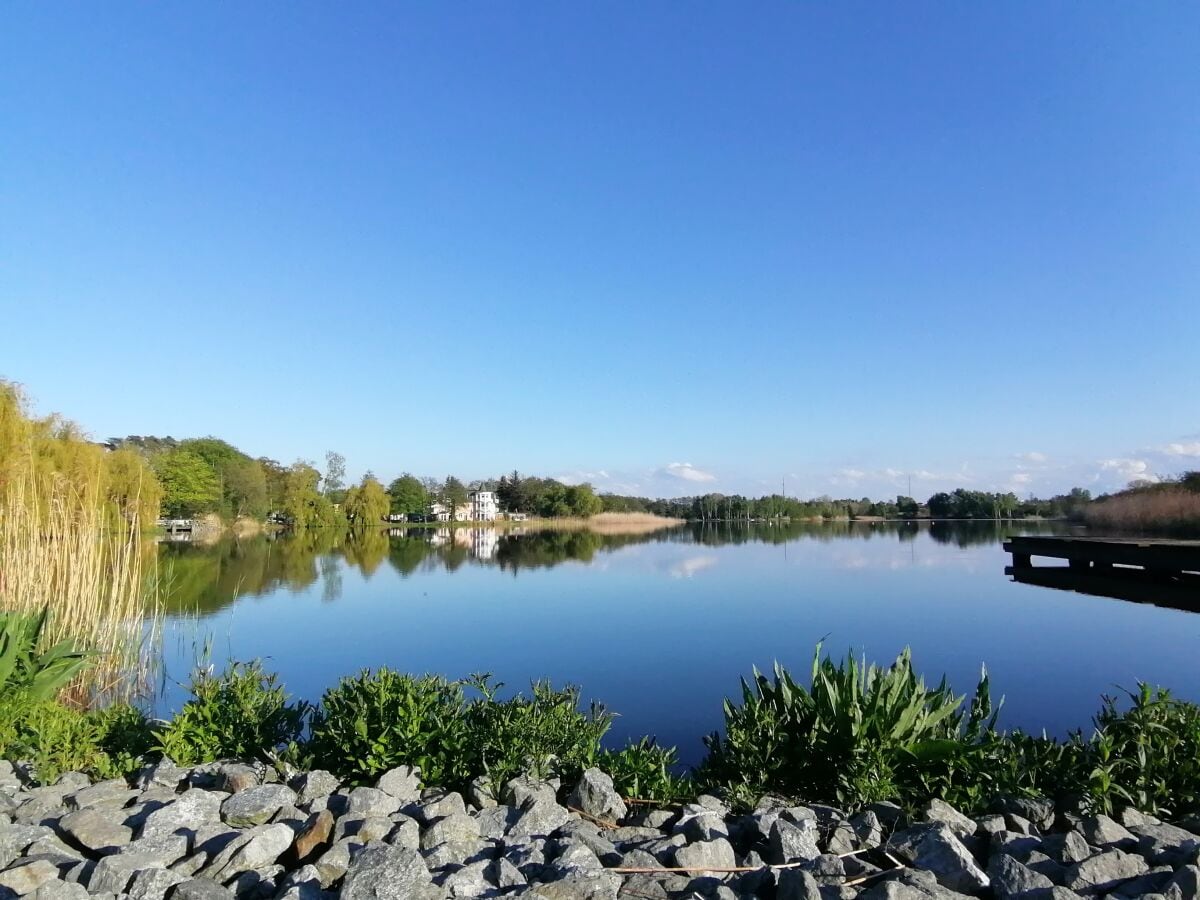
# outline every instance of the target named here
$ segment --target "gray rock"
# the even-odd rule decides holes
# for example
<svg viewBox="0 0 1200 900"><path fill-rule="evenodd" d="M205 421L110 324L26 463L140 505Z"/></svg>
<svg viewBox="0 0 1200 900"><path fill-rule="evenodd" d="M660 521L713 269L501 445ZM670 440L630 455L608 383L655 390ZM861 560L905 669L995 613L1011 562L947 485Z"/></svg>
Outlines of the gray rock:
<svg viewBox="0 0 1200 900"><path fill-rule="evenodd" d="M394 826L386 838L387 843L416 850L420 848L420 828L416 820L401 814L396 814L391 817Z"/></svg>
<svg viewBox="0 0 1200 900"><path fill-rule="evenodd" d="M705 872L712 869L731 868L736 867L736 858L732 845L724 837L712 840L695 842L676 849L674 857L675 865L693 872Z"/></svg>
<svg viewBox="0 0 1200 900"><path fill-rule="evenodd" d="M575 872L594 873L604 868L598 856L592 849L582 842L573 842L568 844L554 861L552 867L559 876Z"/></svg>
<svg viewBox="0 0 1200 900"><path fill-rule="evenodd" d="M1045 876L1056 884L1061 884L1065 877L1066 866L1057 862L1041 852L1036 850L1029 853L1023 861L1027 868Z"/></svg>
<svg viewBox="0 0 1200 900"><path fill-rule="evenodd" d="M386 817L400 810L402 803L398 798L380 789L367 787L358 787L351 790L347 795L346 815L357 816L379 816Z"/></svg>
<svg viewBox="0 0 1200 900"><path fill-rule="evenodd" d="M76 791L65 798L65 806L70 810L78 810L97 805L122 807L141 793L130 788L124 779L119 778L99 782Z"/></svg>
<svg viewBox="0 0 1200 900"><path fill-rule="evenodd" d="M50 859L55 858L62 861L68 860L73 864L85 858L82 852L68 845L57 837L45 837L36 841L27 848L24 855L30 858L43 858ZM60 861L54 864L62 866Z"/></svg>
<svg viewBox="0 0 1200 900"><path fill-rule="evenodd" d="M449 842L462 843L474 843L480 838L480 826L477 820L464 813L456 813L437 820L426 827L420 836L420 849L430 849L440 844Z"/></svg>
<svg viewBox="0 0 1200 900"><path fill-rule="evenodd" d="M458 868L445 877L441 885L444 891L452 898L472 898L480 896L491 887L486 877L487 872L491 864L487 861L479 861Z"/></svg>
<svg viewBox="0 0 1200 900"><path fill-rule="evenodd" d="M865 810L850 817L848 823L853 829L859 840L859 847L864 849L878 847L884 842L884 828L878 816L872 810Z"/></svg>
<svg viewBox="0 0 1200 900"><path fill-rule="evenodd" d="M675 813L669 810L656 809L646 812L642 818L643 824L647 827L659 829L663 828L671 822L676 817Z"/></svg>
<svg viewBox="0 0 1200 900"><path fill-rule="evenodd" d="M266 784L244 790L231 796L222 803L220 809L221 818L228 824L237 827L248 827L267 823L284 805L294 805L297 799L294 791L282 784Z"/></svg>
<svg viewBox="0 0 1200 900"><path fill-rule="evenodd" d="M341 782L329 772L322 770L313 771L299 774L288 781L288 785L296 792L297 798L296 802L299 806L308 807L315 799L327 797L339 788Z"/></svg>
<svg viewBox="0 0 1200 900"><path fill-rule="evenodd" d="M526 885L527 881L520 869L507 858L501 857L493 862L487 876L491 882L501 889L520 887Z"/></svg>
<svg viewBox="0 0 1200 900"><path fill-rule="evenodd" d="M769 838L770 850L767 860L774 864L780 864L815 859L821 854L818 845L819 832L815 819L793 823L781 818L772 825Z"/></svg>
<svg viewBox="0 0 1200 900"><path fill-rule="evenodd" d="M123 824L126 817L122 810L105 807L89 807L63 816L59 823L59 828L77 845L87 850L100 854L114 853L132 840L133 830Z"/></svg>
<svg viewBox="0 0 1200 900"><path fill-rule="evenodd" d="M498 839L504 836L512 827L520 816L520 811L512 806L494 806L480 811L475 817L478 827L479 835L486 838Z"/></svg>
<svg viewBox="0 0 1200 900"><path fill-rule="evenodd" d="M180 882L169 893L168 900L233 900L234 896L232 891L220 884L208 878L197 877Z"/></svg>
<svg viewBox="0 0 1200 900"><path fill-rule="evenodd" d="M1125 807L1116 814L1116 819L1120 824L1128 829L1132 829L1135 826L1162 824L1160 820L1152 816L1146 814L1133 807Z"/></svg>
<svg viewBox="0 0 1200 900"><path fill-rule="evenodd" d="M226 879L233 874L250 870L258 870L274 863L291 845L296 833L286 824L278 823L252 828L249 833L249 838L232 856L229 862L221 874L222 879Z"/></svg>
<svg viewBox="0 0 1200 900"><path fill-rule="evenodd" d="M971 837L975 832L978 826L974 820L960 812L951 805L939 799L933 799L926 804L922 811L922 820L928 822L940 822L945 824L960 838Z"/></svg>
<svg viewBox="0 0 1200 900"><path fill-rule="evenodd" d="M434 870L453 865L460 865L477 861L491 846L477 840L471 841L447 841L420 852L428 869Z"/></svg>
<svg viewBox="0 0 1200 900"><path fill-rule="evenodd" d="M1170 882L1163 890L1164 896L1171 900L1189 900L1200 896L1200 868L1195 865L1189 865L1179 869Z"/></svg>
<svg viewBox="0 0 1200 900"><path fill-rule="evenodd" d="M1115 895L1126 898L1139 898L1149 894L1158 894L1168 887L1176 872L1169 866L1158 866L1143 875L1122 884Z"/></svg>
<svg viewBox="0 0 1200 900"><path fill-rule="evenodd" d="M1064 886L1081 894L1101 894L1113 891L1123 883L1144 874L1149 870L1149 866L1143 858L1117 850L1111 850L1075 864L1067 870L1064 880Z"/></svg>
<svg viewBox="0 0 1200 900"><path fill-rule="evenodd" d="M1044 798L1029 798L1001 797L993 801L990 808L992 812L1013 816L1019 816L1032 822L1038 829L1045 831L1053 826L1055 815L1054 803Z"/></svg>
<svg viewBox="0 0 1200 900"><path fill-rule="evenodd" d="M195 789L183 793L173 802L154 810L145 816L140 835L142 839L174 833L183 830L193 833L202 826L220 822L223 803L228 794Z"/></svg>
<svg viewBox="0 0 1200 900"><path fill-rule="evenodd" d="M511 780L505 785L500 799L504 804L520 808L535 799L557 804L557 789L551 782L537 780L524 775Z"/></svg>
<svg viewBox="0 0 1200 900"><path fill-rule="evenodd" d="M809 873L801 869L791 869L777 870L776 900L823 900L819 885L814 877Z"/></svg>
<svg viewBox="0 0 1200 900"><path fill-rule="evenodd" d="M60 872L56 866L46 860L34 860L20 863L0 873L0 889L10 891L18 896L22 896L33 893L45 884L58 878Z"/></svg>
<svg viewBox="0 0 1200 900"><path fill-rule="evenodd" d="M163 787L174 791L186 779L188 771L176 765L169 758L164 756L161 760L145 767L139 772L136 778L136 786L143 790L153 787Z"/></svg>
<svg viewBox="0 0 1200 900"><path fill-rule="evenodd" d="M672 829L673 833L682 834L690 841L703 841L730 837L729 829L723 817L718 813L696 804L690 804L685 807Z"/></svg>
<svg viewBox="0 0 1200 900"><path fill-rule="evenodd" d="M431 876L420 854L413 850L378 844L364 849L351 864L345 876L340 894L341 900L405 900L440 896L441 892L433 888Z"/></svg>
<svg viewBox="0 0 1200 900"><path fill-rule="evenodd" d="M1188 831L1168 823L1134 825L1131 830L1138 840L1137 852L1155 864L1166 864L1175 867L1197 861L1197 853L1200 849L1200 838Z"/></svg>
<svg viewBox="0 0 1200 900"><path fill-rule="evenodd" d="M1004 855L997 855L992 857L988 867L987 874L997 900L1009 900L1031 890L1053 887L1053 882L1048 878L1028 868L1010 856Z"/></svg>
<svg viewBox="0 0 1200 900"><path fill-rule="evenodd" d="M335 842L345 837L354 837L361 843L365 845L373 841L385 838L392 833L396 826L392 819L378 816L369 816L360 818L344 817L338 820L332 836Z"/></svg>
<svg viewBox="0 0 1200 900"><path fill-rule="evenodd" d="M468 788L467 795L468 802L479 810L489 809L498 805L497 793L488 776L483 775L472 779Z"/></svg>
<svg viewBox="0 0 1200 900"><path fill-rule="evenodd" d="M568 799L567 804L595 818L614 823L618 823L627 816L628 812L626 805L614 787L612 778L597 768L593 767L585 770ZM716 813L717 817L723 819L723 813Z"/></svg>
<svg viewBox="0 0 1200 900"><path fill-rule="evenodd" d="M556 803L534 798L519 809L516 820L509 829L508 836L517 837L546 836L571 820L572 816L568 811Z"/></svg>
<svg viewBox="0 0 1200 900"><path fill-rule="evenodd" d="M189 877L168 869L147 869L138 872L134 875L128 891L129 900L164 900L166 893L173 887Z"/></svg>
<svg viewBox="0 0 1200 900"><path fill-rule="evenodd" d="M253 838L253 831L239 831L231 838L225 835L212 839L207 845L207 859L204 865L195 873L195 877L216 880L220 880L233 857Z"/></svg>
<svg viewBox="0 0 1200 900"><path fill-rule="evenodd" d="M914 864L918 867L934 874L940 884L952 890L968 893L973 893L989 886L989 878L979 867L968 849L945 823L935 823L915 847Z"/></svg>
<svg viewBox="0 0 1200 900"><path fill-rule="evenodd" d="M1137 845L1137 837L1115 821L1106 815L1096 815L1083 819L1079 824L1079 829L1089 844L1099 847L1108 848L1119 847L1123 849L1128 849Z"/></svg>
<svg viewBox="0 0 1200 900"><path fill-rule="evenodd" d="M34 900L87 900L88 896L86 889L82 884L54 879L41 885L33 895Z"/></svg>
<svg viewBox="0 0 1200 900"><path fill-rule="evenodd" d="M376 787L404 804L414 803L420 800L422 788L419 769L411 766L402 766L389 770L378 779Z"/></svg>
<svg viewBox="0 0 1200 900"><path fill-rule="evenodd" d="M147 869L161 869L166 867L156 858L143 856L133 851L106 856L99 860L91 871L87 886L90 894L106 892L122 894L127 891L132 880L137 873Z"/></svg>
<svg viewBox="0 0 1200 900"><path fill-rule="evenodd" d="M54 830L46 826L38 825L14 824L0 824L0 856L5 856L11 859L24 851L35 842L45 838L50 838L55 836Z"/></svg>
<svg viewBox="0 0 1200 900"><path fill-rule="evenodd" d="M593 875L572 874L553 882L530 885L526 895L541 900L616 900L621 883L620 877L614 873L604 872Z"/></svg>
<svg viewBox="0 0 1200 900"><path fill-rule="evenodd" d="M1042 848L1045 853L1058 862L1064 865L1071 865L1084 860L1093 855L1093 851L1084 838L1078 831L1072 830L1068 832L1046 836L1042 841Z"/></svg>
<svg viewBox="0 0 1200 900"><path fill-rule="evenodd" d="M189 836L185 833L171 833L169 834L157 834L140 839L120 849L119 854L133 857L142 862L148 867L155 865L164 867L169 866L186 856L189 850Z"/></svg>
<svg viewBox="0 0 1200 900"><path fill-rule="evenodd" d="M344 876L353 860L354 852L363 846L352 839L345 839L334 844L319 857L314 866L319 874L322 888L328 888Z"/></svg>
<svg viewBox="0 0 1200 900"><path fill-rule="evenodd" d="M262 780L258 769L253 766L234 762L221 764L217 769L216 787L224 791L234 794L259 785Z"/></svg>
<svg viewBox="0 0 1200 900"><path fill-rule="evenodd" d="M431 791L423 792L423 799L421 803L415 806L406 807L404 812L411 815L425 826L434 820L458 813L467 813L466 806L463 797L457 792Z"/></svg>

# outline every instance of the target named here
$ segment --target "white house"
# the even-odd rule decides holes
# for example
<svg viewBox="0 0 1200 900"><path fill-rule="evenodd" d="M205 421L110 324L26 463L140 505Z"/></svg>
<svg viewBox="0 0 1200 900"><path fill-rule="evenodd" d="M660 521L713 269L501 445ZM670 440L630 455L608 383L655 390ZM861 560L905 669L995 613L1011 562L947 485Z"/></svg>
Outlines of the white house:
<svg viewBox="0 0 1200 900"><path fill-rule="evenodd" d="M499 509L497 497L495 491L487 491L479 490L469 493L469 513L471 521L493 521L498 517Z"/></svg>

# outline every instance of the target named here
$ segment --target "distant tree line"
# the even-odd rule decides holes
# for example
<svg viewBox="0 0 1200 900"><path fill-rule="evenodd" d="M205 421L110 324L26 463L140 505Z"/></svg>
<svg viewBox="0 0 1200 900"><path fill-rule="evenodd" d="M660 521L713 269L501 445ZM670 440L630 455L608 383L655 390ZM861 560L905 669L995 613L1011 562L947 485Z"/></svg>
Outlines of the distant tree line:
<svg viewBox="0 0 1200 900"><path fill-rule="evenodd" d="M267 457L254 458L216 437L185 439L136 435L111 439L106 445L115 450L134 451L147 460L162 489L161 513L171 517L191 517L212 513L225 519L269 517L299 527L341 524L364 527L395 517L417 522L429 517L432 504L441 504L453 519L475 490L495 491L501 511L545 518L586 517L602 512L638 512L693 521L737 521L887 518L1007 519L1021 517L1082 518L1093 500L1089 490L1079 488L1048 498L1018 498L1016 494L959 489L933 494L923 503L902 494L891 500L821 497L805 500L776 493L755 498L719 493L668 499L597 493L591 484L566 484L555 479L524 475L515 470L499 477L467 482L453 475L441 479L404 473L385 487L370 471L356 484L345 486L345 459L334 451L327 452L323 474L313 463L301 460L287 466ZM1135 483L1115 497L1200 493L1200 472L1191 472L1157 483Z"/></svg>

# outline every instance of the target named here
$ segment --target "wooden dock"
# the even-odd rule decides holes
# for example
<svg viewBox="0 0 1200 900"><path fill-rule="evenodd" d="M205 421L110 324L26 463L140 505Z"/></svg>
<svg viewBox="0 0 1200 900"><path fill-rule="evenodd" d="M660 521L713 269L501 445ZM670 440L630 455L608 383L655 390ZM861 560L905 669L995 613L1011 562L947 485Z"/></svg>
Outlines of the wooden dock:
<svg viewBox="0 0 1200 900"><path fill-rule="evenodd" d="M1007 538L1002 547L1012 555L1012 565L1005 568L1005 574L1019 582L1200 612L1200 541L1165 540L1056 536L1021 536ZM1032 565L1033 557L1067 561L1065 565Z"/></svg>

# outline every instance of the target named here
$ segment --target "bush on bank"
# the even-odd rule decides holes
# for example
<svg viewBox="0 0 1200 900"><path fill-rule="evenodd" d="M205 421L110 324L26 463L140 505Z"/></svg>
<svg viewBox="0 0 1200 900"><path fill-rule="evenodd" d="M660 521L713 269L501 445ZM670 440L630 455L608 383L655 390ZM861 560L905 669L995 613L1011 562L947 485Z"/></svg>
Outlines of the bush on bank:
<svg viewBox="0 0 1200 900"><path fill-rule="evenodd" d="M261 663L233 664L220 674L202 670L192 678L192 697L169 723L153 723L128 704L84 712L32 694L22 679L6 674L0 648L0 757L30 761L44 783L71 769L104 778L123 775L164 754L185 765L225 758L259 759L329 770L351 784L366 784L397 765L419 765L426 782L461 791L498 789L519 774L572 781L593 764L610 774L622 796L665 802L717 791L738 805L751 805L765 792L855 810L878 800L891 800L911 809L936 796L965 811L981 811L996 795L1047 796L1064 809L1109 813L1127 806L1165 817L1200 812L1200 707L1144 685L1121 701L1105 697L1089 737L1078 731L1064 741L998 730L986 672L968 704L943 682L931 689L915 673L907 650L888 668L822 657L818 646L809 687L799 683L782 667L742 682L741 702L725 701L725 730L706 739L708 755L693 773L680 776L675 751L646 738L616 750L601 747L613 717L599 705L582 711L579 689L536 683L528 695L499 698L499 685L482 675L460 682L381 669L346 678L326 692L317 706L292 701Z"/></svg>

